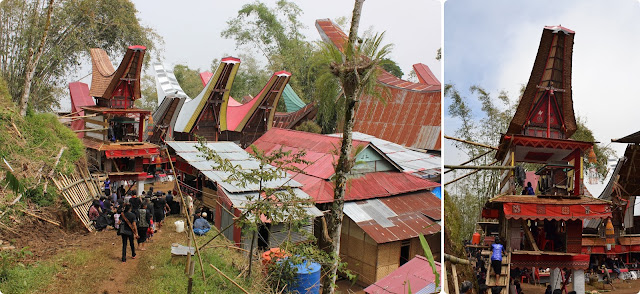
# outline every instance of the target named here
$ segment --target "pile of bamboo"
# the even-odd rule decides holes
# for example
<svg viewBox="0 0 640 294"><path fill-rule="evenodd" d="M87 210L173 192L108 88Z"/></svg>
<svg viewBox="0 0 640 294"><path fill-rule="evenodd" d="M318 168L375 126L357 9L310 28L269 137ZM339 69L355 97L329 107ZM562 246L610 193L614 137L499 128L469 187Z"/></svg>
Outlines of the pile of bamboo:
<svg viewBox="0 0 640 294"><path fill-rule="evenodd" d="M61 193L84 225L90 232L94 230L93 224L88 217L88 212L93 200L98 198L101 193L96 182L94 181L86 167L77 166L76 172L68 176L61 174L59 174L58 178L51 178Z"/></svg>

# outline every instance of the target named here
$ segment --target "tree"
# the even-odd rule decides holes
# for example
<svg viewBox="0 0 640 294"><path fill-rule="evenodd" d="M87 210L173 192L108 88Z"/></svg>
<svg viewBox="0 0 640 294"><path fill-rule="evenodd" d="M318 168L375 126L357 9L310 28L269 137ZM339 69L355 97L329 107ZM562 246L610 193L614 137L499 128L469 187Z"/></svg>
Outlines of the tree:
<svg viewBox="0 0 640 294"><path fill-rule="evenodd" d="M383 59L380 65L381 67L391 74L397 77L398 78L402 78L404 74L401 69L397 64L396 62L388 58L384 58L386 59Z"/></svg>
<svg viewBox="0 0 640 294"><path fill-rule="evenodd" d="M325 250L334 257L334 262L327 271L327 276L323 282L323 293L334 293L336 276L339 263L340 239L343 215L344 197L346 189L347 178L354 162L350 159L352 151L352 135L359 98L364 94L381 96L381 92L377 88L377 78L380 73L379 65L389 52L392 45L381 46L384 33L377 34L373 37L362 40L357 37L362 7L364 0L355 0L349 36L343 53L331 44L324 44L325 55L330 61L328 65L330 73L334 76L342 90L345 102L345 108L343 133L338 162L335 169L334 184L334 199L331 205L329 213L325 215L327 220L327 235L330 243Z"/></svg>
<svg viewBox="0 0 640 294"><path fill-rule="evenodd" d="M301 98L307 102L313 94L315 83L314 67L310 66L317 57L317 48L307 41L302 31L305 27L298 18L303 12L295 3L284 0L279 0L274 8L270 8L263 3L259 2L244 5L238 12L238 16L227 21L227 29L220 33L222 37L235 39L237 48L242 47L255 50L264 56L267 61L267 69L273 72L281 70L285 70L292 73L290 84L296 92L302 93Z"/></svg>
<svg viewBox="0 0 640 294"><path fill-rule="evenodd" d="M248 170L233 164L229 159L223 158L214 151L207 147L204 141L200 140L200 144L196 147L204 154L204 159L215 161L215 169L230 173L226 182L245 187L249 185L255 185L259 188L254 195L248 195L243 206L244 213L240 217L236 217L234 221L236 225L242 228L243 234L251 235L248 263L247 278L251 277L254 252L254 245L260 228L268 229L263 221L263 217L273 223L285 223L288 230L287 239L279 248L290 254L286 262L273 263L270 268L272 285L278 293L287 285L291 283L296 273L292 265L299 264L303 261L312 261L324 264L328 263L327 255L316 247L313 242L293 242L293 231L302 234L310 240L314 241L313 236L304 230L304 226L309 225L310 219L306 209L314 204L312 200L299 198L293 189L286 183L277 187L270 187L267 183L276 179L282 178L283 174L304 172L299 166L308 166L309 162L303 159L306 153L302 151L295 153L291 151L283 151L282 148L266 153L252 145L250 146L252 155L259 163L259 168Z"/></svg>
<svg viewBox="0 0 640 294"><path fill-rule="evenodd" d="M232 97L238 101L242 102L244 96L250 95L255 97L259 93L266 84L270 76L268 72L261 66L256 58L249 53L241 53L239 56L242 62L234 79L230 95ZM216 69L219 64L215 64Z"/></svg>
<svg viewBox="0 0 640 294"><path fill-rule="evenodd" d="M28 93L27 104L35 110L46 111L59 106L57 95L62 92L68 81L68 76L75 70L79 69L82 63L88 60L89 48L102 48L111 55L122 54L124 48L136 44L144 45L150 50L154 50L156 43L161 42L161 38L149 28L142 26L138 21L135 7L129 0L115 0L111 1L89 0L67 1L54 2L52 6L50 22L43 47L39 46L46 29L48 8L47 2L42 0L5 0L0 3L0 74L7 82L12 99L17 103L21 100L23 92ZM31 63L34 67L32 80L28 83L30 49L36 50L42 47L42 54L37 63L34 57ZM25 89L26 84L30 85L30 89Z"/></svg>
<svg viewBox="0 0 640 294"><path fill-rule="evenodd" d="M136 107L153 111L158 105L158 101L156 85L154 76L150 75L144 75L141 80L141 98L135 101L135 105Z"/></svg>
<svg viewBox="0 0 640 294"><path fill-rule="evenodd" d="M183 90L189 97L194 98L202 91L204 87L201 80L200 75L199 69L194 70L183 64L176 64L173 69L176 79Z"/></svg>

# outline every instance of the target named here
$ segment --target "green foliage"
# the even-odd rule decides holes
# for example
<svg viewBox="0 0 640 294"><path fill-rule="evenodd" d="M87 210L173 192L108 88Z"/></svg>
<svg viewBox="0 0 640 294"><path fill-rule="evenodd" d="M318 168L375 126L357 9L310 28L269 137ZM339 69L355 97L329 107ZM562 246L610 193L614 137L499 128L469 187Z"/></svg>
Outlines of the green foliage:
<svg viewBox="0 0 640 294"><path fill-rule="evenodd" d="M241 102L243 97L249 95L254 96L258 95L267 82L270 77L270 73L261 66L254 56L249 53L241 53L239 56L242 62L234 79L230 94L231 97ZM217 62L212 69L213 72L218 66Z"/></svg>
<svg viewBox="0 0 640 294"><path fill-rule="evenodd" d="M83 145L74 132L60 123L55 115L47 113L40 113L28 112L26 117L20 116L15 106L8 97L0 94L0 143L0 158L5 158L14 169L12 177L6 177L10 182L18 180L22 188L17 190L19 193L25 192L26 197L41 205L50 205L57 197L57 192L53 185L49 186L47 195L43 195L42 187L44 180L37 184L36 171L42 167L45 172L53 168L54 160L61 148L65 149L56 168L56 172L69 173L74 169L77 162L84 159L85 150ZM3 83L0 78L0 93L5 93ZM7 170L5 163L0 163L0 169ZM16 184L13 182L11 190L15 191Z"/></svg>
<svg viewBox="0 0 640 294"><path fill-rule="evenodd" d="M143 75L141 82L141 99L135 100L135 105L136 107L153 111L158 105L158 100L156 87L155 80L154 76L150 75Z"/></svg>
<svg viewBox="0 0 640 294"><path fill-rule="evenodd" d="M199 70L190 69L187 65L179 64L175 66L173 70L177 80L180 85L185 93L190 97L194 98L202 91L204 87L200 78L199 74Z"/></svg>
<svg viewBox="0 0 640 294"><path fill-rule="evenodd" d="M296 126L296 130L301 131L312 133L320 134L322 132L322 128L316 123L313 121L305 121L297 127Z"/></svg>
<svg viewBox="0 0 640 294"><path fill-rule="evenodd" d="M594 144L593 150L596 155L596 160L595 167L599 177L600 177L600 180L604 180L609 170L607 166L608 162L608 158L611 158L615 156L615 152L612 148L607 145L598 144ZM593 142L596 141L592 131L587 127L587 123L586 119L578 116L576 120L577 124L577 129L575 133L570 138L578 141ZM584 157L584 163L587 168L590 164L588 161L588 153L586 153Z"/></svg>
<svg viewBox="0 0 640 294"><path fill-rule="evenodd" d="M386 58L385 58L381 61L380 65L383 69L395 76L399 78L402 78L404 74L401 69L397 64L396 62L390 59Z"/></svg>
<svg viewBox="0 0 640 294"><path fill-rule="evenodd" d="M424 252L425 252L425 256L427 259L435 277L435 284L436 288L438 288L440 284L440 274L437 270L435 263L434 257L428 243L422 234L419 234L419 239Z"/></svg>
<svg viewBox="0 0 640 294"><path fill-rule="evenodd" d="M103 1L99 0L81 0L77 1L56 1L52 12L50 28L42 57L37 65L31 89L30 106L36 111L47 111L59 106L58 98L63 92L68 82L66 77L79 68L81 63L88 59L89 48L101 48L107 51L110 55L121 54L127 46L138 44L144 45L151 51L155 49L155 43L160 42L160 37L149 28L141 25L136 16L137 11L133 3L128 0ZM0 22L3 26L0 30L0 57L3 61L0 65L0 74L7 82L10 94L14 101L18 100L23 90L26 71L26 66L30 49L36 50L41 39L45 24L47 6L42 1L30 0L8 0L0 2Z"/></svg>
<svg viewBox="0 0 640 294"><path fill-rule="evenodd" d="M266 82L261 72L268 71L272 72L284 70L293 74L289 82L297 93L301 93L301 98L308 102L316 91L315 84L316 75L315 68L311 66L317 55L317 48L311 43L306 40L302 31L306 27L298 18L303 12L295 3L284 0L279 0L272 9L260 1L244 5L238 12L238 16L227 21L227 29L221 33L221 37L235 39L237 48L244 48L252 50L266 57L268 63L265 70L255 65L255 60L247 53L243 58L250 62L247 71L243 73L241 66L237 77L234 86L240 81L240 88L236 91L232 91L232 96L239 100L245 95L256 95Z"/></svg>

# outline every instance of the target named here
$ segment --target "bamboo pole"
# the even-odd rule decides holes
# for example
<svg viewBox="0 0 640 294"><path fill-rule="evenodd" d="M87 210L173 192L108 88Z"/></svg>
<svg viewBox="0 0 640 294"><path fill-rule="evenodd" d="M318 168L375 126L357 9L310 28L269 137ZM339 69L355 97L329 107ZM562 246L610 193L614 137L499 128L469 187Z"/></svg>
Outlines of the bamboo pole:
<svg viewBox="0 0 640 294"><path fill-rule="evenodd" d="M80 132L84 132L101 131L108 130L108 128L95 128L93 129L88 129L78 130L74 130L72 131L76 133Z"/></svg>
<svg viewBox="0 0 640 294"><path fill-rule="evenodd" d="M485 170L514 170L516 166L490 166L492 165L484 166L470 166L450 165L444 165L445 168L454 169L464 169Z"/></svg>
<svg viewBox="0 0 640 294"><path fill-rule="evenodd" d="M452 140L457 141L468 144L481 147L488 148L495 150L498 150L498 148L493 146L488 145L475 142L471 141L469 141L453 137L447 136L445 134L444 138Z"/></svg>
<svg viewBox="0 0 640 294"><path fill-rule="evenodd" d="M230 281L237 287L245 293L247 294L251 294L249 292L242 287L236 282L230 278L221 271L216 267L214 265L210 264L210 266L214 269L225 278Z"/></svg>
<svg viewBox="0 0 640 294"><path fill-rule="evenodd" d="M474 174L480 172L478 171L482 171L479 169L457 178L444 184L445 186L451 184L467 177ZM497 160L489 164L490 165L496 164L498 162Z"/></svg>
<svg viewBox="0 0 640 294"><path fill-rule="evenodd" d="M493 151L494 150L489 150L479 155L474 157L471 159L470 159L458 165L465 165L484 156ZM454 170L448 170L444 172L444 174L448 173Z"/></svg>
<svg viewBox="0 0 640 294"><path fill-rule="evenodd" d="M192 239L195 245L196 253L198 256L203 279L203 281L206 285L206 278L204 270L203 262L200 254L200 250L198 247L197 241L195 239L195 234L193 230L193 225L191 221L191 218L189 214L189 210L187 208L187 213L186 217L188 226L190 232L188 233L189 239L188 248L191 248L191 241ZM174 178L177 182L177 175L168 149L165 149L166 154L167 154ZM183 207L187 207L182 191L178 184L178 191ZM191 254L187 254L187 271L189 266Z"/></svg>
<svg viewBox="0 0 640 294"><path fill-rule="evenodd" d="M468 260L459 258L445 253L444 256L445 261L449 261L453 264L460 264L469 265L472 263Z"/></svg>
<svg viewBox="0 0 640 294"><path fill-rule="evenodd" d="M57 226L61 226L61 224L52 220L36 215L25 210L19 209L18 210L26 214L42 220L48 222Z"/></svg>

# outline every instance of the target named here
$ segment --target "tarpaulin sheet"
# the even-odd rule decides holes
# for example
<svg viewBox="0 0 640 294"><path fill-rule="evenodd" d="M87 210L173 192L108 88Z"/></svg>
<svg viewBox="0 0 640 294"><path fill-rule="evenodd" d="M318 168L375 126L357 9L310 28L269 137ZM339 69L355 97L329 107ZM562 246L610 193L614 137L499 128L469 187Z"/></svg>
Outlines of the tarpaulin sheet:
<svg viewBox="0 0 640 294"><path fill-rule="evenodd" d="M589 219L600 218L611 218L611 206L607 204L565 204L559 203L555 204L543 203L545 204L531 203L515 203L507 202L503 205L505 216L510 219L563 220Z"/></svg>

